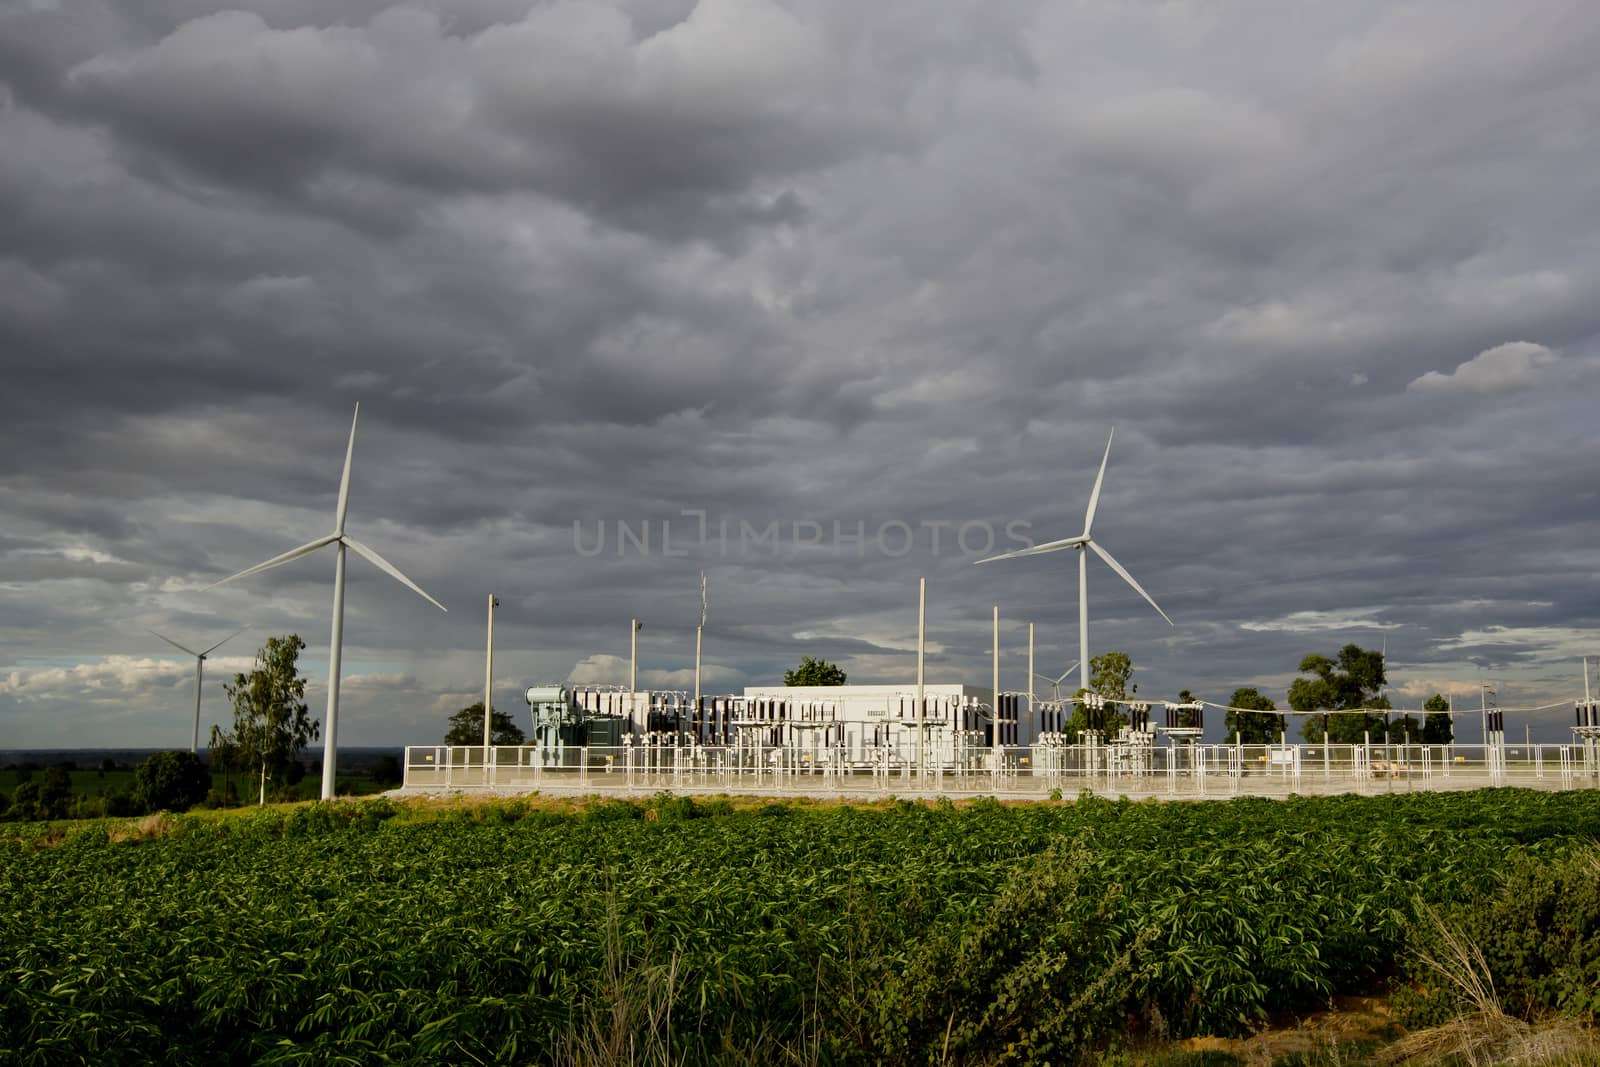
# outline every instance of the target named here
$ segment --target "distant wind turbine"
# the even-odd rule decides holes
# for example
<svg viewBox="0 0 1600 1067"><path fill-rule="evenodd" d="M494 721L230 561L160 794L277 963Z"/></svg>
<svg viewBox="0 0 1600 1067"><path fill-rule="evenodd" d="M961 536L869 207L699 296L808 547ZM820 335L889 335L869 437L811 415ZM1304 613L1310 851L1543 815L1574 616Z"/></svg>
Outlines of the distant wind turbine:
<svg viewBox="0 0 1600 1067"><path fill-rule="evenodd" d="M196 657L195 708L194 730L190 749L192 753L197 752L200 720L203 668L203 664L210 653L241 633L248 627L243 627L202 651L197 652L152 629L147 630L169 644L190 655Z"/></svg>
<svg viewBox="0 0 1600 1067"><path fill-rule="evenodd" d="M328 694L324 741L323 774L321 796L325 801L333 798L336 775L337 714L340 682L346 548L350 549L443 611L447 609L371 548L346 535L345 526L353 448L359 409L356 404L336 507L335 527L333 532L212 584L209 588L280 566L332 544L336 546L336 555L330 647Z"/></svg>
<svg viewBox="0 0 1600 1067"><path fill-rule="evenodd" d="M1088 635L1087 570L1087 550L1092 550L1150 604L1171 625L1175 625L1154 600L1116 559L1091 538L1091 532L1114 433L1113 429L1096 479L1086 513L1084 529L1080 535L975 561L983 563L1053 552L1073 547L1078 550L1080 651L1080 686L1088 690L1090 661Z"/></svg>
<svg viewBox="0 0 1600 1067"><path fill-rule="evenodd" d="M1061 698L1060 688L1062 683L1079 665L1076 661L1055 678L1036 673L1035 677L1044 680L1052 687L1052 700L1059 702Z"/></svg>

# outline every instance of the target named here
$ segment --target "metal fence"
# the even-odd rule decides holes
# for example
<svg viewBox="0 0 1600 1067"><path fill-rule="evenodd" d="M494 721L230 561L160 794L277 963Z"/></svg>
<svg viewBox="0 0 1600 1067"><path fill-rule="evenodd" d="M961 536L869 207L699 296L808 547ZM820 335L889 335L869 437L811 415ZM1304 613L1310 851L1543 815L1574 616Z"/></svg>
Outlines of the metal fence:
<svg viewBox="0 0 1600 1067"><path fill-rule="evenodd" d="M656 792L771 794L776 796L975 795L1040 798L1084 792L1133 798L1342 793L1370 794L1508 786L1554 790L1600 787L1600 750L1596 744L1474 745L1240 745L1189 743L1137 745L1091 744L972 749L957 761L920 767L887 747L860 760L844 753L749 743L721 746L652 742L552 751L541 747L417 746L406 748L404 790L413 793L486 792L513 794L530 792L633 795Z"/></svg>

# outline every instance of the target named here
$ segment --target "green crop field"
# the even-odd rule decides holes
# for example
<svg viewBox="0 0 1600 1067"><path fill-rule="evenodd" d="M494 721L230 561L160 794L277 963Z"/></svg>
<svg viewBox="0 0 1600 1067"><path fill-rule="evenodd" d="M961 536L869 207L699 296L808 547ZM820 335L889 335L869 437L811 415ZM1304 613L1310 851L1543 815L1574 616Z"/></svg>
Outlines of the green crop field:
<svg viewBox="0 0 1600 1067"><path fill-rule="evenodd" d="M571 813L516 803L436 809L371 802L178 817L144 837L112 822L51 831L37 824L8 826L0 847L0 1061L27 1063L476 1063L601 1062L1074 1063L1140 1034L1236 1033L1272 1013L1314 1010L1336 992L1376 990L1402 971L1420 902L1458 911L1493 898L1508 878L1559 867L1600 835L1600 792L1499 792L1168 804L1097 801L1047 805L734 806L726 801L595 802Z"/></svg>
<svg viewBox="0 0 1600 1067"><path fill-rule="evenodd" d="M109 792L126 792L130 789L134 776L133 769L120 769L103 771L79 769L69 772L72 790L74 794L86 797L96 797ZM18 782L18 772L12 768L0 768L0 794L10 795L15 792Z"/></svg>

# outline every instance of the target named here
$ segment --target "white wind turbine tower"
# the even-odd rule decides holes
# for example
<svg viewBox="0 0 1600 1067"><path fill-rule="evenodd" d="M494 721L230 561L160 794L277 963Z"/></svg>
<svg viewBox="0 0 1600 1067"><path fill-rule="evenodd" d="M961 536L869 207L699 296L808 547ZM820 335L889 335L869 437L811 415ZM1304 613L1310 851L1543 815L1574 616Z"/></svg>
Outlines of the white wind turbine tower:
<svg viewBox="0 0 1600 1067"><path fill-rule="evenodd" d="M152 629L148 631L174 647L196 658L196 683L194 731L192 737L190 753L197 753L200 719L203 669L203 664L210 653L241 633L248 627L244 627L229 635L203 651L197 652Z"/></svg>
<svg viewBox="0 0 1600 1067"><path fill-rule="evenodd" d="M209 588L285 564L331 544L336 546L336 553L329 664L328 700L325 724L323 771L321 798L325 800L333 799L336 769L337 714L340 683L346 548L350 549L443 611L447 610L374 550L345 534L345 524L354 440L360 410L356 404L336 507L335 527L333 532L212 584Z"/></svg>
<svg viewBox="0 0 1600 1067"><path fill-rule="evenodd" d="M1052 700L1058 702L1061 698L1060 687L1073 670L1079 666L1079 662L1075 662L1055 678L1036 673L1035 677L1047 682L1052 687Z"/></svg>
<svg viewBox="0 0 1600 1067"><path fill-rule="evenodd" d="M1073 548L1078 551L1079 600L1080 686L1088 690L1090 662L1088 636L1087 571L1087 550L1094 552L1148 602L1171 625L1175 625L1154 600L1113 556L1092 539L1091 532L1114 433L1113 429L1096 479L1086 513L1084 529L1081 535L994 556L975 562L982 563L1047 553Z"/></svg>

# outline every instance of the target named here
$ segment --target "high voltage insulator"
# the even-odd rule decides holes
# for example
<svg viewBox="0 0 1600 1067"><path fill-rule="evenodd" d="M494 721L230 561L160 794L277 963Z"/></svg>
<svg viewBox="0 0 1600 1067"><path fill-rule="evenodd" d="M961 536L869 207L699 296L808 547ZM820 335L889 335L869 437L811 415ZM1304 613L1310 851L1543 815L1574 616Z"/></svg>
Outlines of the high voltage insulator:
<svg viewBox="0 0 1600 1067"><path fill-rule="evenodd" d="M1137 732L1147 732L1149 728L1149 704L1145 702L1135 702L1130 705L1130 724L1132 729Z"/></svg>

